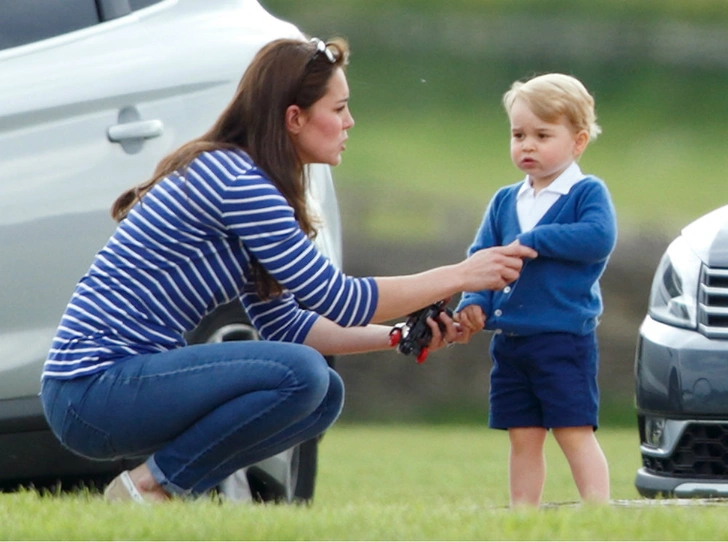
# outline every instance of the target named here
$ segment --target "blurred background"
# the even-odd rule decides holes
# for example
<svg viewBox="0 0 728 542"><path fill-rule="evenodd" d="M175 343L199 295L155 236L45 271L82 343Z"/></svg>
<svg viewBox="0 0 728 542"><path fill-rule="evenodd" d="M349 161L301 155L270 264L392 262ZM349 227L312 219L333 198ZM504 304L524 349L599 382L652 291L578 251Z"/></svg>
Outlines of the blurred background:
<svg viewBox="0 0 728 542"><path fill-rule="evenodd" d="M728 201L725 142L728 119L728 2L721 0L435 0L261 0L266 9L322 40L343 35L353 48L348 74L355 125L351 132L342 164L334 170L344 229L344 269L353 276L411 273L462 259L495 189L523 178L510 161L507 118L500 104L501 96L515 80L550 71L569 73L581 79L596 98L598 121L604 132L587 150L580 162L583 171L603 178L611 189L619 220L619 242L602 282L605 310L600 328L602 424L633 424L633 361L639 325L646 311L652 275L663 251L684 225ZM347 404L342 419L352 421L485 422L487 415L489 334L481 333L468 345L436 352L420 366L413 359L391 352L341 357L337 366L347 385Z"/></svg>

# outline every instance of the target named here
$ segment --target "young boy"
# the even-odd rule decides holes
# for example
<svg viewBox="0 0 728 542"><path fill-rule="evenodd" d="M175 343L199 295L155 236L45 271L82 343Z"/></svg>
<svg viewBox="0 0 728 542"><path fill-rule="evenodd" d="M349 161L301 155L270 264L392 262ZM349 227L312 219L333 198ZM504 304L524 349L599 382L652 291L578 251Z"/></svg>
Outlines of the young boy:
<svg viewBox="0 0 728 542"><path fill-rule="evenodd" d="M514 83L502 100L511 124L511 159L526 176L522 182L501 188L491 200L469 253L495 245L522 244L537 250L538 258L526 262L519 279L502 290L464 293L457 309L460 322L472 332L485 328L494 332L490 349L492 360L489 426L508 430L510 445L510 506L540 505L546 473L543 445L550 428L569 464L582 501L604 503L610 499L608 463L594 434L598 424L598 350L595 329L603 309L599 281L616 243L616 215L604 181L582 173L577 162L589 143L602 131L596 122L593 99L581 82L570 76L553 73Z"/></svg>

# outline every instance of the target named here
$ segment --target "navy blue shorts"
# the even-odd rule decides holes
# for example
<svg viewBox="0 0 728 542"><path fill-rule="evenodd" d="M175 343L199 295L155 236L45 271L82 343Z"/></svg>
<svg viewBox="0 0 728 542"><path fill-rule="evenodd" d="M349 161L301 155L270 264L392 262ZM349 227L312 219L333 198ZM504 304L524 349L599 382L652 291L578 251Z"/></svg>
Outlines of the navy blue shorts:
<svg viewBox="0 0 728 542"><path fill-rule="evenodd" d="M542 427L547 428L593 426L595 430L598 425L599 392L597 383L598 363L598 349L596 333L592 332L582 336L569 333L548 333L526 336L509 336L505 334L495 334L491 342L490 351L493 364L491 375L489 424L491 428L504 429L516 427Z"/></svg>

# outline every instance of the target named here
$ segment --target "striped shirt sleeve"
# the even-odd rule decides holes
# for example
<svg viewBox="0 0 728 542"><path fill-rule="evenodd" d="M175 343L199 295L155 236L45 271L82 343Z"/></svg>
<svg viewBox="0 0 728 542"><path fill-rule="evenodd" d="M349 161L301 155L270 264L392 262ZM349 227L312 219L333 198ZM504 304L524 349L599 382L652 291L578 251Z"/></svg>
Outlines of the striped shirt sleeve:
<svg viewBox="0 0 728 542"><path fill-rule="evenodd" d="M248 284L241 298L255 326L264 338L302 342L316 318L314 312L346 327L364 325L370 321L376 307L378 293L374 279L349 277L330 262L300 228L291 207L277 188L256 168L230 178L215 177L221 184L217 188L221 200L220 204L221 220L227 230L237 235L250 256L258 260L286 291L282 297L266 301L261 300L255 295L253 285ZM210 160L235 160L235 155L217 155ZM212 162L208 167L218 169Z"/></svg>

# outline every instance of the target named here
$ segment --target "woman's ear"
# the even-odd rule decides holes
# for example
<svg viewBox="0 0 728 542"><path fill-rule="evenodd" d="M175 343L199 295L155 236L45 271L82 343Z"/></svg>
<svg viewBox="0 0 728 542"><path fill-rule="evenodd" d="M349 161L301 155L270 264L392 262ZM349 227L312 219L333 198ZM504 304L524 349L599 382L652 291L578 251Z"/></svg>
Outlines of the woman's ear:
<svg viewBox="0 0 728 542"><path fill-rule="evenodd" d="M289 106L286 110L285 120L286 126L286 130L293 135L297 135L305 123L305 114L301 107L295 104Z"/></svg>

